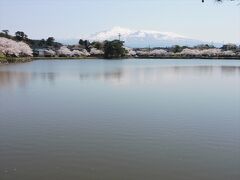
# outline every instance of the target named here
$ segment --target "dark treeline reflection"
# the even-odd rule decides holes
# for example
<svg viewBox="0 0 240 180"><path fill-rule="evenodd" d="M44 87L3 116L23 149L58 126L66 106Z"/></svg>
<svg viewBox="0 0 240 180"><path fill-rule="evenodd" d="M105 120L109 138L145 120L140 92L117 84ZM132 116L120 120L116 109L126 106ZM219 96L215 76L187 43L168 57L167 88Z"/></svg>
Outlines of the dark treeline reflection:
<svg viewBox="0 0 240 180"><path fill-rule="evenodd" d="M214 74L220 74L228 76L240 75L240 67L236 66L163 66L153 67L155 66L147 67L129 67L121 66L123 67L115 68L97 69L94 71L88 71L87 69L81 70L78 72L72 72L66 73L66 71L62 72L29 72L25 71L21 72L13 71L4 71L4 68L0 69L0 88L9 87L23 87L27 85L31 81L38 81L36 80L46 81L54 85L54 82L59 78L69 77L69 75L71 79L79 79L80 81L91 80L98 80L115 84L120 83L118 84L131 83L146 83L144 82L160 83L162 79L167 79L171 76L171 79L176 79L182 76L187 76L191 77L196 76L212 76L214 72Z"/></svg>
<svg viewBox="0 0 240 180"><path fill-rule="evenodd" d="M27 86L30 81L32 81L40 79L44 81L48 81L48 82L52 83L55 81L57 74L58 73L39 73L33 72L35 73L24 72L6 71L0 71L0 89L2 88L19 87L23 87Z"/></svg>
<svg viewBox="0 0 240 180"><path fill-rule="evenodd" d="M0 88L11 86L24 86L30 81L32 77L31 74L24 72L17 72L5 71L7 72L3 71L0 71Z"/></svg>
<svg viewBox="0 0 240 180"><path fill-rule="evenodd" d="M39 73L33 72L35 73L31 73L31 77L35 78L33 79L38 79L40 78L42 80L46 81L46 80L52 83L56 80L58 73L51 72L47 72Z"/></svg>
<svg viewBox="0 0 240 180"><path fill-rule="evenodd" d="M230 75L234 75L238 73L239 76L240 74L240 67L228 66L224 66L222 67L221 68L222 72L225 74Z"/></svg>
<svg viewBox="0 0 240 180"><path fill-rule="evenodd" d="M182 76L188 76L189 74L189 77L194 76L210 76L214 74L212 73L217 73L231 75L235 75L240 74L240 67L229 67L225 66L219 67L215 66L175 66L171 67L149 67L143 68L145 67L137 68L121 68L110 71L109 70L97 72L79 72L80 81L81 80L102 80L106 81L119 83L124 82L136 82L140 81L149 82L156 82L156 83L161 81L161 79L167 78L171 76L171 78L178 78Z"/></svg>

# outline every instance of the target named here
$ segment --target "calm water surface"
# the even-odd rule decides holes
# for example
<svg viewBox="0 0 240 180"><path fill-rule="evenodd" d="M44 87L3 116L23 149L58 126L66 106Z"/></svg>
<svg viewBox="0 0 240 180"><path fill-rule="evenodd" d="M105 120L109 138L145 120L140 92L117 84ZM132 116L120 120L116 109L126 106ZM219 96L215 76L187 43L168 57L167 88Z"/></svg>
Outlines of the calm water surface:
<svg viewBox="0 0 240 180"><path fill-rule="evenodd" d="M112 61L97 60L75 61L68 60L56 61L41 60L28 63L0 66L0 180L7 180L148 180L240 180L240 61L190 60L134 60Z"/></svg>

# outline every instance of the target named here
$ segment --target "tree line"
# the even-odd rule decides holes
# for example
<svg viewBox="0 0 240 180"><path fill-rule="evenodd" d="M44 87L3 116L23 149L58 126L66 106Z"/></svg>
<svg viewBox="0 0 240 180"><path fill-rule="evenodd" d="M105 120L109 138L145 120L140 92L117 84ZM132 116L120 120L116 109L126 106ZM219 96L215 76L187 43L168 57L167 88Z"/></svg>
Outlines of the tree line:
<svg viewBox="0 0 240 180"><path fill-rule="evenodd" d="M9 32L9 30L2 30L2 32L0 32L0 37L3 37L17 41L22 41L28 44L32 49L41 48L46 48L50 47L59 48L63 45L62 44L58 42L55 42L55 38L53 37L49 37L46 39L36 40L28 38L28 35L22 31L16 31L14 35L10 35Z"/></svg>
<svg viewBox="0 0 240 180"><path fill-rule="evenodd" d="M78 45L80 49L85 49L89 52L90 52L92 48L99 49L97 50L102 50L104 53L104 58L112 59L113 58L120 58L125 56L126 55L126 51L124 47L124 41L117 40L100 42L95 41L91 42L87 40L80 39ZM61 43L56 42L54 37L48 37L47 39L35 40L28 38L28 35L22 31L16 31L14 35L10 35L8 30L2 30L2 32L0 32L0 37L4 37L18 42L22 41L28 44L33 50L36 49L43 49L45 48L55 50L55 51L59 49L63 46Z"/></svg>
<svg viewBox="0 0 240 180"><path fill-rule="evenodd" d="M47 39L35 40L30 39L25 33L21 31L17 31L14 36L10 35L8 30L4 30L0 33L0 37L2 37L13 40L17 42L23 42L29 45L33 51L33 56L39 56L40 51L45 53L51 56L60 55L65 56L86 56L91 55L97 57L102 57L108 59L115 59L122 58L130 56L146 56L146 57L163 55L165 56L175 54L173 55L186 54L193 54L198 55L210 53L217 51L220 51L216 53L221 55L223 51L228 51L227 54L232 54L234 53L239 54L240 49L237 45L233 44L227 44L222 46L222 48L216 48L212 45L204 44L193 47L183 46L175 45L177 46L168 47L144 48L139 48L131 49L124 47L124 41L118 40L116 39L111 41L107 40L102 42L96 41L91 42L88 40L80 39L78 44L65 46L60 43L56 42L55 41L54 37L48 37ZM12 42L14 46L19 46L19 44L15 44ZM7 40L3 40L4 43ZM11 49L16 49L15 47Z"/></svg>

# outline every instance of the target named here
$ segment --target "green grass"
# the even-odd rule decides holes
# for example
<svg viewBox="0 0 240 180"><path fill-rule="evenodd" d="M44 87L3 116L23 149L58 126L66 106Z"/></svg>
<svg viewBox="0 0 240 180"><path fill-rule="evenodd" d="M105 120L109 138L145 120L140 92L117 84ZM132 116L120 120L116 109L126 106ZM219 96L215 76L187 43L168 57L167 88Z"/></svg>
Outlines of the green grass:
<svg viewBox="0 0 240 180"><path fill-rule="evenodd" d="M21 63L28 62L32 60L32 58L26 57L7 57L2 54L0 54L0 64L4 64L15 63Z"/></svg>
<svg viewBox="0 0 240 180"><path fill-rule="evenodd" d="M79 60L86 59L104 59L101 57L34 57L31 59L36 60L58 60L73 59Z"/></svg>

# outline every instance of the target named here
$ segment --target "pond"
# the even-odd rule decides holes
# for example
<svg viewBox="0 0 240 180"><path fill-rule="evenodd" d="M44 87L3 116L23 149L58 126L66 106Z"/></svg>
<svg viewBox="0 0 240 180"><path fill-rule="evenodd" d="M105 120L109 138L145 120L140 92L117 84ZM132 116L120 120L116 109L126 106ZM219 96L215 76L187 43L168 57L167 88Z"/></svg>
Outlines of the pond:
<svg viewBox="0 0 240 180"><path fill-rule="evenodd" d="M195 180L240 180L240 61L234 60L134 60L69 60L40 60L22 64L16 64L0 66L0 180L40 180L44 179L59 180L99 179L108 180L144 180L148 179Z"/></svg>

